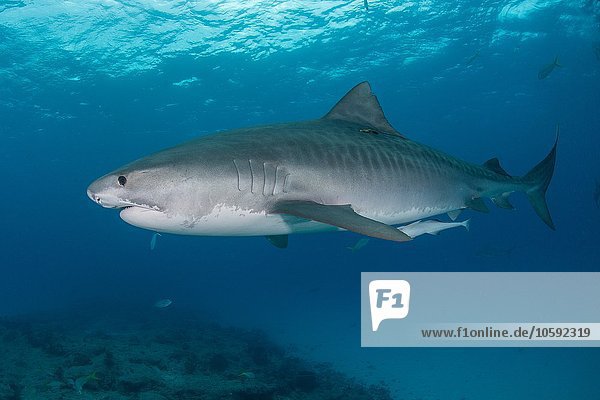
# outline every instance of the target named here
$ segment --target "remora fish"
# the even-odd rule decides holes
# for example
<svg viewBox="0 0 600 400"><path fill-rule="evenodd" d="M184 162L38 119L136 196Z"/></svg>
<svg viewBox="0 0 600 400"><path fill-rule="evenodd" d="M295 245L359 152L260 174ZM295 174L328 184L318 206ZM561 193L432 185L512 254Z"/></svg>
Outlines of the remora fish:
<svg viewBox="0 0 600 400"><path fill-rule="evenodd" d="M556 56L553 62L543 67L538 73L538 79L542 80L549 76L554 70L557 67L561 67L563 66L559 64L558 56Z"/></svg>
<svg viewBox="0 0 600 400"><path fill-rule="evenodd" d="M425 234L436 235L440 232L444 230L463 226L468 232L470 224L470 219L460 222L443 222L435 219L431 220L417 221L405 226L403 226L398 228L413 239L421 235Z"/></svg>
<svg viewBox="0 0 600 400"><path fill-rule="evenodd" d="M123 220L135 226L159 232L189 235L247 236L265 235L286 241L289 233L335 230L349 230L372 237L403 242L411 237L391 225L403 224L437 215L467 208L487 212L483 198L490 198L499 207L512 208L507 196L514 191L525 191L536 212L549 227L555 229L544 197L554 171L556 143L546 158L523 177L508 176L495 157L481 166L468 163L408 139L398 133L388 122L368 83L364 82L351 89L324 117L315 120L238 129L201 137L130 163L96 180L87 189L88 196L103 207L119 209Z"/></svg>

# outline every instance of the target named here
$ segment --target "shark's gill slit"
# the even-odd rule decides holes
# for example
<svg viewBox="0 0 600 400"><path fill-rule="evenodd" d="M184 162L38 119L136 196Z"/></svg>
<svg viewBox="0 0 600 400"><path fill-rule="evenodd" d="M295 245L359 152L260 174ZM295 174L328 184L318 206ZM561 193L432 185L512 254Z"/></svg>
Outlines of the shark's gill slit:
<svg viewBox="0 0 600 400"><path fill-rule="evenodd" d="M277 188L278 171L279 165L276 165L275 167L274 182L271 193L271 197L272 196L275 194L276 186Z"/></svg>
<svg viewBox="0 0 600 400"><path fill-rule="evenodd" d="M253 193L254 193L253 188L254 190L254 175L252 167L252 163L251 160L248 160L250 173L250 180L251 178L250 187L250 192Z"/></svg>
<svg viewBox="0 0 600 400"><path fill-rule="evenodd" d="M277 183L277 165L269 162L264 162L265 179L263 193L263 195L268 196L272 196L275 190L275 187Z"/></svg>
<svg viewBox="0 0 600 400"><path fill-rule="evenodd" d="M271 196L275 195L275 189L277 189L277 173L279 170L279 165L276 165L275 168L275 183L273 185L273 191L271 192Z"/></svg>
<svg viewBox="0 0 600 400"><path fill-rule="evenodd" d="M240 171L236 163L236 161L234 158L233 163L237 173L237 183L238 191L241 191L241 182L240 184L241 178Z"/></svg>
<svg viewBox="0 0 600 400"><path fill-rule="evenodd" d="M263 162L263 183L262 194L265 195L266 195L266 191L265 193L266 187L267 175L266 168L266 164L267 163Z"/></svg>
<svg viewBox="0 0 600 400"><path fill-rule="evenodd" d="M284 176L284 181L282 187L282 192L284 193L288 193L287 187L286 187L288 182L288 178L290 175L289 173Z"/></svg>

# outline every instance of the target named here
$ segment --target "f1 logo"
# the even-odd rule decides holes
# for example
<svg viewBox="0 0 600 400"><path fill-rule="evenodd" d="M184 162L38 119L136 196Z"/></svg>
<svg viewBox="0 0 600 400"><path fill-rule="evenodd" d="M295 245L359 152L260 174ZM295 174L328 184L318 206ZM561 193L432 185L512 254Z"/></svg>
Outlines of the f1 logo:
<svg viewBox="0 0 600 400"><path fill-rule="evenodd" d="M402 319L406 317L409 311L410 289L410 285L408 281L402 280L374 280L369 283L369 295L372 325L372 330L377 331L381 322L386 319Z"/></svg>

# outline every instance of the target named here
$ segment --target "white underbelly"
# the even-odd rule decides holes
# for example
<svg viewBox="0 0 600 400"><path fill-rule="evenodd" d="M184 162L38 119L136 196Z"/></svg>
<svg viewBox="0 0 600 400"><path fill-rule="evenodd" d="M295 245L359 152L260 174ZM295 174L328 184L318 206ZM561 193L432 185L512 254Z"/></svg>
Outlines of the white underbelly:
<svg viewBox="0 0 600 400"><path fill-rule="evenodd" d="M138 227L159 232L184 235L221 236L247 236L278 235L338 230L340 229L330 225L286 215L270 214L263 212L256 212L228 206L217 206L210 214L199 217L192 217L180 215L168 215L159 211L135 207L127 208L121 211L120 216L125 222Z"/></svg>
<svg viewBox="0 0 600 400"><path fill-rule="evenodd" d="M230 206L217 206L207 215L198 217L179 215L169 215L160 211L136 207L125 208L121 211L120 216L125 222L138 227L159 232L184 235L221 236L248 236L277 235L342 230L341 228L318 222L286 215L257 212ZM443 208L420 207L395 213L369 213L356 210L359 214L390 225L400 225L447 212L452 210Z"/></svg>

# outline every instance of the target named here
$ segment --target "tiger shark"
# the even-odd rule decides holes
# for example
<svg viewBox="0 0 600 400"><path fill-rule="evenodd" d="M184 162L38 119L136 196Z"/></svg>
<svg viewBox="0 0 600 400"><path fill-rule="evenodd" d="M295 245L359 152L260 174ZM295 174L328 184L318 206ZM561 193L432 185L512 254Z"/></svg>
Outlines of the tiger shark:
<svg viewBox="0 0 600 400"><path fill-rule="evenodd" d="M510 176L495 157L482 165L472 164L406 138L391 126L368 82L362 82L349 91L324 117L313 120L237 129L203 136L132 162L95 180L87 189L88 197L103 207L119 209L121 218L129 224L157 232L186 235L247 236L265 235L277 246L286 247L288 234L334 230L348 230L371 237L401 242L412 239L396 226L447 213L454 220L463 208L487 212L485 197L501 208L513 209L508 197L513 192L520 191L526 194L536 213L550 228L555 229L544 197L554 169L558 137L549 154L523 177Z"/></svg>

